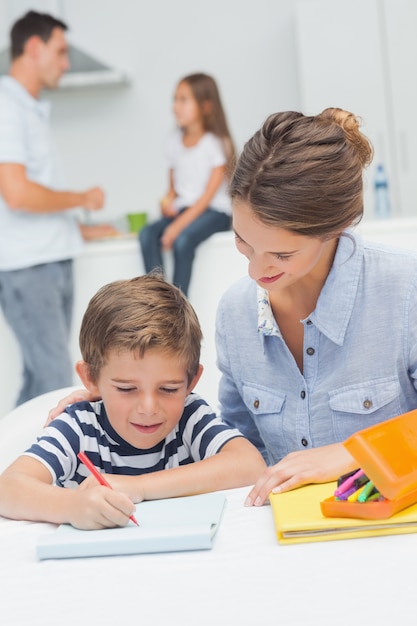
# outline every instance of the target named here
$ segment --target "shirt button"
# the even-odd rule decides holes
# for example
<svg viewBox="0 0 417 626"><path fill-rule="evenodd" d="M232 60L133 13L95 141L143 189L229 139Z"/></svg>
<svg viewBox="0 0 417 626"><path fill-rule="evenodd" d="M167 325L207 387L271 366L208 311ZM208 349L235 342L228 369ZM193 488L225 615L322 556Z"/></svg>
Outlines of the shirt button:
<svg viewBox="0 0 417 626"><path fill-rule="evenodd" d="M311 325L312 323L313 322L309 319L309 321L308 319L306 323L308 324L306 325Z"/></svg>
<svg viewBox="0 0 417 626"><path fill-rule="evenodd" d="M257 409L259 408L260 403L258 399L254 401L253 404L254 408Z"/></svg>
<svg viewBox="0 0 417 626"><path fill-rule="evenodd" d="M305 448L308 444L308 442L306 438L302 438L301 441L302 444Z"/></svg>
<svg viewBox="0 0 417 626"><path fill-rule="evenodd" d="M306 349L306 351L308 355L313 355L315 352L314 348L310 347Z"/></svg>
<svg viewBox="0 0 417 626"><path fill-rule="evenodd" d="M303 400L305 398L306 394L304 390L302 390L300 394L300 396Z"/></svg>
<svg viewBox="0 0 417 626"><path fill-rule="evenodd" d="M372 401L367 399L363 403L364 408L368 409L372 407Z"/></svg>

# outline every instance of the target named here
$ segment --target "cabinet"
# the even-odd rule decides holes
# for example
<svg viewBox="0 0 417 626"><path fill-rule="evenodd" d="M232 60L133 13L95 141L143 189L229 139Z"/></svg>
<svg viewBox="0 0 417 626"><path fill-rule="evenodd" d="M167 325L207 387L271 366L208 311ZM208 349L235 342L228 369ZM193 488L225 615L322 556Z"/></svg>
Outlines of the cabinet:
<svg viewBox="0 0 417 626"><path fill-rule="evenodd" d="M298 67L302 108L304 113L315 114L327 107L334 106L350 110L362 119L362 130L371 139L375 152L373 163L365 173L365 216L372 217L374 213L373 182L376 166L382 162L388 175L393 214L397 216L417 215L417 128L414 120L417 109L417 82L414 77L417 64L417 45L414 32L417 22L417 3L413 0L298 0L295 9L295 17Z"/></svg>

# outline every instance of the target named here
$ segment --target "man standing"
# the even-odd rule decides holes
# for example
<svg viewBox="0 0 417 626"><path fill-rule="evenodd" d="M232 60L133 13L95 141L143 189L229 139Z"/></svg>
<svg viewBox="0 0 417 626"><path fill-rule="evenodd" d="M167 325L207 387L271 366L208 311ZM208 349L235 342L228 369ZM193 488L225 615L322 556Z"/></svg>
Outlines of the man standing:
<svg viewBox="0 0 417 626"><path fill-rule="evenodd" d="M65 24L49 15L30 11L15 23L11 31L11 63L9 75L0 79L0 302L6 319L17 337L23 357L23 382L17 404L50 390L71 385L73 380L73 369L69 352L69 336L73 297L72 259L83 250L83 234L72 209L78 207L93 211L103 208L105 193L98 187L79 192L64 191L61 175L50 138L49 103L39 100L42 88L56 88L61 77L69 66Z"/></svg>

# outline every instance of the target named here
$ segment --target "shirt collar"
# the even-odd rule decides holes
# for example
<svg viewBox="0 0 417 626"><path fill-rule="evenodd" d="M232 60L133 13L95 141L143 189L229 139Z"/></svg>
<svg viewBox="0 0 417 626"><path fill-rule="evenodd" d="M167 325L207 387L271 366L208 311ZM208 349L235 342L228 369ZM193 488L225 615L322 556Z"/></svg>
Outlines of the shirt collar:
<svg viewBox="0 0 417 626"><path fill-rule="evenodd" d="M345 231L339 240L333 264L319 297L316 308L308 318L318 329L332 341L338 345L342 345L350 319L358 286L361 271L363 254L363 245L362 238L357 234L351 231ZM273 315L269 300L268 291L258 286L257 290L258 302L258 332L265 336L281 336L278 326Z"/></svg>
<svg viewBox="0 0 417 626"><path fill-rule="evenodd" d="M48 119L50 114L50 102L34 98L23 86L21 83L11 76L7 75L0 78L0 83L1 87L21 104L26 107L32 109L45 118Z"/></svg>
<svg viewBox="0 0 417 626"><path fill-rule="evenodd" d="M275 336L281 336L280 332L273 314L269 299L269 295L267 290L257 285L258 316L258 329L259 333L268 336L272 335Z"/></svg>

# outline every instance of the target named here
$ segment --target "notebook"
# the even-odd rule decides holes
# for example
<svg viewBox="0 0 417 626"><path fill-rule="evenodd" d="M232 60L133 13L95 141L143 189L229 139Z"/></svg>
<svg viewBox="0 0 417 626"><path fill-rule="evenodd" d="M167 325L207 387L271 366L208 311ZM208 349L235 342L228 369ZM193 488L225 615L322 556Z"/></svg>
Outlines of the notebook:
<svg viewBox="0 0 417 626"><path fill-rule="evenodd" d="M270 500L278 542L282 544L288 544L368 537L378 535L403 534L417 532L417 503L399 512L387 519L370 520L350 518L325 517L321 512L320 502L332 496L337 486L336 482L321 484L309 485L281 494L270 494Z"/></svg>
<svg viewBox="0 0 417 626"><path fill-rule="evenodd" d="M54 532L40 536L36 547L37 559L55 559L81 557L90 557L193 550L208 550L212 548L213 540L221 519L226 499L222 493L209 493L200 495L143 502L136 505L135 517L139 523L139 527L130 522L127 527L98 530L79 530L67 524L60 525Z"/></svg>

